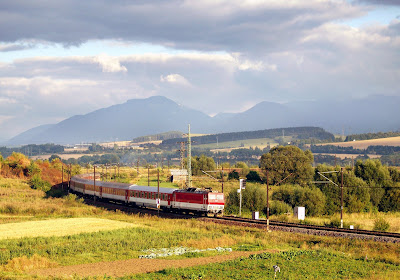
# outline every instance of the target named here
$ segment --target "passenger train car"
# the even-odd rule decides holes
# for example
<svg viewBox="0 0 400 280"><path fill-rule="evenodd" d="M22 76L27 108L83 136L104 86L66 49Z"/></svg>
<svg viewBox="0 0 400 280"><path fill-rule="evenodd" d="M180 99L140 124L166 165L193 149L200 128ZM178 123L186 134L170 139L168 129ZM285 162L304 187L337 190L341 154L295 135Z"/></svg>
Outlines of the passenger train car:
<svg viewBox="0 0 400 280"><path fill-rule="evenodd" d="M100 181L93 178L93 174L85 174L72 177L70 181L70 187L71 191L90 196L96 196L96 198L123 202L127 204L146 207L157 207L158 188L156 187L133 185L122 183ZM198 213L203 213L222 214L224 209L224 194L196 188L181 189L171 188L163 188L159 187L159 207L165 210Z"/></svg>

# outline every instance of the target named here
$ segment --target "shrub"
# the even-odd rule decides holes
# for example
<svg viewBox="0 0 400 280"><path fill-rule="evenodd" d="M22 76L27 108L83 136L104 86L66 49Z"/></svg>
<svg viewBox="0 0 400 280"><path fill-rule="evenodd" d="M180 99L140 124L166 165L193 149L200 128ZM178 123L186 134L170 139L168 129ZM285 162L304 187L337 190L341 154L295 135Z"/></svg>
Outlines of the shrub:
<svg viewBox="0 0 400 280"><path fill-rule="evenodd" d="M323 213L325 207L325 203L326 199L325 195L317 188L302 187L298 185L282 185L273 193L272 198L275 200L283 201L292 207L299 206L304 206L306 210L306 215L316 216Z"/></svg>
<svg viewBox="0 0 400 280"><path fill-rule="evenodd" d="M260 182L262 181L260 177L260 176L257 171L250 171L246 176L247 181L254 182Z"/></svg>
<svg viewBox="0 0 400 280"><path fill-rule="evenodd" d="M236 171L234 170L230 172L228 176L228 180L239 180L239 173Z"/></svg>
<svg viewBox="0 0 400 280"><path fill-rule="evenodd" d="M282 201L271 201L270 204L270 215L278 215L288 213L292 213L293 211L292 207L286 203ZM264 210L264 213L266 213L266 207Z"/></svg>
<svg viewBox="0 0 400 280"><path fill-rule="evenodd" d="M376 219L374 223L374 227L373 230L380 231L388 231L390 227L390 224L383 218L380 218Z"/></svg>
<svg viewBox="0 0 400 280"><path fill-rule="evenodd" d="M35 174L29 181L29 185L30 185L32 189L36 189L41 190L45 192L48 192L51 188L51 184L48 182L42 179L39 174Z"/></svg>
<svg viewBox="0 0 400 280"><path fill-rule="evenodd" d="M260 187L260 185L247 185L245 190L242 190L242 210L255 211L262 211L266 206L266 191L265 187ZM239 193L237 193L237 189L233 189L229 194L227 201L227 209L231 214L234 210L238 209L239 203Z"/></svg>

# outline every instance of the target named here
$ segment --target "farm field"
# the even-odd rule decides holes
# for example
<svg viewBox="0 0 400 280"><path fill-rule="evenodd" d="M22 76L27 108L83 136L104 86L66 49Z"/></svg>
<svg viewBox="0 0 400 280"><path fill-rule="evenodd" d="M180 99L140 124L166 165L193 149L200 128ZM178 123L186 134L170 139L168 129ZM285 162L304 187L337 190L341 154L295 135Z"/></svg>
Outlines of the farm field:
<svg viewBox="0 0 400 280"><path fill-rule="evenodd" d="M400 146L400 136L396 137L382 138L378 139L362 140L346 142L338 142L334 143L318 144L319 145L330 145L346 147L352 147L356 149L365 149L372 145L393 146Z"/></svg>
<svg viewBox="0 0 400 280"><path fill-rule="evenodd" d="M67 236L68 235L106 230L111 230L128 227L134 227L135 224L105 219L91 218L65 218L63 219L56 219L35 221L31 221L15 223L0 224L0 240L12 238L31 237Z"/></svg>
<svg viewBox="0 0 400 280"><path fill-rule="evenodd" d="M28 231L38 232L38 223L58 224L58 232L64 231L66 235L58 237L56 231L48 236L36 235L29 237L21 237L17 235L0 240L0 279L171 279L273 279L274 275L272 265L279 265L281 270L276 279L398 279L400 275L400 244L384 243L279 232L266 233L263 229L235 227L210 223L194 219L165 219L154 216L125 214L119 211L114 212L86 205L72 195L61 198L46 197L42 191L30 189L22 180L0 178L0 222L11 230L23 227ZM178 248L189 248L188 253L161 257L154 259L139 259L139 257L164 248L168 251ZM71 225L77 221L90 227L89 220L104 225L98 232L76 232L71 230ZM232 252L214 250L219 247L231 248ZM227 191L234 188L236 184L226 183ZM120 228L107 227L113 223L124 226ZM28 200L33 200L30 207L25 206ZM12 207L6 201L12 201Z"/></svg>
<svg viewBox="0 0 400 280"><path fill-rule="evenodd" d="M347 159L355 158L359 155L357 154L342 154L336 153L338 154L324 153L312 153L315 155L323 155L336 156L338 158L342 159L349 158ZM371 154L367 154L369 158L373 158L372 159L376 158L380 158L381 156L382 155Z"/></svg>

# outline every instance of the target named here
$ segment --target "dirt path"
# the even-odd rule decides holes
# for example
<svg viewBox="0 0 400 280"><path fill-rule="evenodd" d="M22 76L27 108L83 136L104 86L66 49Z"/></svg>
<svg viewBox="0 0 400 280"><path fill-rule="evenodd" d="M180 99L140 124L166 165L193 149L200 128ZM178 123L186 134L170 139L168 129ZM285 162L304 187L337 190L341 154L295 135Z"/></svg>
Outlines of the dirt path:
<svg viewBox="0 0 400 280"><path fill-rule="evenodd" d="M85 277L90 276L104 276L104 275L117 277L132 274L153 272L168 268L178 268L202 265L213 263L223 262L241 257L247 257L252 254L261 253L263 252L251 252L235 251L228 254L209 257L193 258L178 260L156 259L134 259L119 261L105 262L77 265L45 269L37 270L31 272L32 275L62 277L62 276L66 277L76 275Z"/></svg>

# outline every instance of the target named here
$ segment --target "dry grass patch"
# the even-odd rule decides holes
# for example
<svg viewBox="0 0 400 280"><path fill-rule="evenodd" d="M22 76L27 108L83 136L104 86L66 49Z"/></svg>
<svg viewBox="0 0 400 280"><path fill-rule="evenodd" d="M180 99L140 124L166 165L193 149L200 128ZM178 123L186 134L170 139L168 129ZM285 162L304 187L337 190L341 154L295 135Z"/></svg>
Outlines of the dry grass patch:
<svg viewBox="0 0 400 280"><path fill-rule="evenodd" d="M56 267L59 265L57 263L52 261L45 257L40 256L35 254L30 258L29 258L25 256L15 258L11 260L5 265L2 268L3 271L26 271L36 269L40 269Z"/></svg>
<svg viewBox="0 0 400 280"><path fill-rule="evenodd" d="M117 229L131 227L136 227L137 225L130 223L105 219L91 218L71 218L69 219L57 219L38 221L31 221L25 222L4 224L0 225L0 239L20 238L25 237L39 237L62 236L73 235L75 234Z"/></svg>

